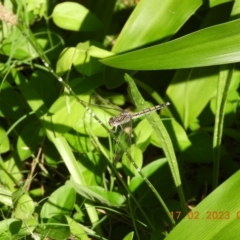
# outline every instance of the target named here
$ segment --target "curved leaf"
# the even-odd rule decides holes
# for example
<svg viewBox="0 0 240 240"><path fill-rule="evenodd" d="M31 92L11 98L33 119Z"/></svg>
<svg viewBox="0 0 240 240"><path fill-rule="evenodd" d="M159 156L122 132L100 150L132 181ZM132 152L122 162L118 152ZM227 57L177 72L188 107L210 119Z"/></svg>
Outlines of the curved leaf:
<svg viewBox="0 0 240 240"><path fill-rule="evenodd" d="M91 13L88 9L81 5L77 3L71 2L63 2L65 3L58 4L54 9L52 15L54 23L59 27L67 30L78 31L92 31L97 30L102 27L101 23L94 14Z"/></svg>
<svg viewBox="0 0 240 240"><path fill-rule="evenodd" d="M161 39L171 37L186 21L201 5L203 1L199 0L192 1L190 0L182 0L180 5L178 0L158 1L160 0L141 0L138 4L131 15L120 34L114 47L112 51L115 53L119 53L124 51L128 51L147 44L152 43Z"/></svg>
<svg viewBox="0 0 240 240"><path fill-rule="evenodd" d="M239 188L240 174L240 170L231 177L208 196L181 221L165 239L167 240L178 239L235 239L240 234L239 225L240 214L239 209L239 201L240 195Z"/></svg>
<svg viewBox="0 0 240 240"><path fill-rule="evenodd" d="M112 67L124 69L139 70L149 70L172 69L206 66L217 65L228 63L240 62L240 33L239 29L240 25L240 20L236 20L227 23L221 24L198 31L172 41L147 48L116 56L101 60L102 63Z"/></svg>

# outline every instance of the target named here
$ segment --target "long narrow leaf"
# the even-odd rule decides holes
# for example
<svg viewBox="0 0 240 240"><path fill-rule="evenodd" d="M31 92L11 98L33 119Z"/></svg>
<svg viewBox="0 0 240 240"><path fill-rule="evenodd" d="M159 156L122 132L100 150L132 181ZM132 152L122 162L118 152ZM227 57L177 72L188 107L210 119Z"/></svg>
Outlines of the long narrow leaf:
<svg viewBox="0 0 240 240"><path fill-rule="evenodd" d="M187 213L187 210L185 206L185 198L183 192L182 185L180 177L179 170L176 158L171 140L161 120L157 114L155 113L150 114L152 115L146 115L146 119L147 119L154 130L156 134L166 156L167 157L171 172L174 179L174 181L178 191L182 206L184 212ZM141 95L136 86L134 82L130 76L126 74L125 79L128 83L132 98L133 98L134 102L138 108L138 109L142 110L147 107L144 100Z"/></svg>
<svg viewBox="0 0 240 240"><path fill-rule="evenodd" d="M172 69L185 68L217 65L238 62L240 61L240 30L239 32L240 24L240 20L236 20L230 22L207 28L193 33L172 41L147 48L116 56L101 60L101 62L109 66L123 69L140 70L149 70Z"/></svg>
<svg viewBox="0 0 240 240"><path fill-rule="evenodd" d="M202 1L198 0L193 1L189 0L182 0L180 5L178 0L158 1L160 0L141 0L138 4L131 15L120 34L111 52L118 53L131 50L147 44L152 43L161 39L161 41L165 41L178 31L179 28L185 23L187 19L194 14L197 9L202 5Z"/></svg>
<svg viewBox="0 0 240 240"><path fill-rule="evenodd" d="M231 82L231 79L233 71L233 65L230 66L226 65L228 66L223 66L220 72L218 83L218 90L217 97L215 121L214 131L213 144L213 161L214 165L213 172L213 187L216 188L218 184L219 170L220 153L220 149L222 138L223 129L224 115L225 104L226 104L228 90Z"/></svg>

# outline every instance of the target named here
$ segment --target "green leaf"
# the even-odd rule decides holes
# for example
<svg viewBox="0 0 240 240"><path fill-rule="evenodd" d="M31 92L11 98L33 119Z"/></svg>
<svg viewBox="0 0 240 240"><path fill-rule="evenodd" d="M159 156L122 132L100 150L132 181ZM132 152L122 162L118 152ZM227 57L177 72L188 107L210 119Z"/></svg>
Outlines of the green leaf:
<svg viewBox="0 0 240 240"><path fill-rule="evenodd" d="M65 215L63 214L69 215L73 208L75 203L76 198L76 194L74 190L71 186L65 185L64 185L53 192L46 202L43 206L40 214L42 219L45 220L50 218L54 216L55 215L60 214Z"/></svg>
<svg viewBox="0 0 240 240"><path fill-rule="evenodd" d="M28 194L24 194L17 198L17 199L14 203L14 213L15 217L20 219L25 220L29 219L32 215L34 211L35 207L35 205L33 201L29 195Z"/></svg>
<svg viewBox="0 0 240 240"><path fill-rule="evenodd" d="M173 191L174 187L173 180L170 173L168 164L167 163L167 159L163 159L155 160L143 168L142 171L145 175L154 185L161 196L165 197L167 196ZM142 183L144 183L144 180L138 175L137 175L131 179L130 185L129 187L132 192L134 192L134 195L138 197L138 201L139 201L145 205L149 206L153 206L158 203L156 199L152 197L151 191L147 185Z"/></svg>
<svg viewBox="0 0 240 240"><path fill-rule="evenodd" d="M38 146L38 145L42 139L40 135L41 126L40 125L38 122L34 122L30 123L25 126L24 127L19 136L17 142L17 149L19 156L22 161L26 160L36 149Z"/></svg>
<svg viewBox="0 0 240 240"><path fill-rule="evenodd" d="M79 194L85 198L94 202L99 202L105 205L110 206L121 206L125 200L125 199L121 194L114 192L106 192L106 190L100 187L96 186L88 186L88 187L78 184L75 182L68 182L69 185L73 187Z"/></svg>
<svg viewBox="0 0 240 240"><path fill-rule="evenodd" d="M22 167L23 169L22 163L18 157L17 156L16 157L17 153L13 155L9 155L0 165L2 170L1 175L1 181L4 186L8 189L11 190L10 195L6 193L1 196L2 197L1 201L4 201L6 205L10 205L11 207L12 200L10 199L9 198L16 189L16 188L23 177L23 172ZM3 189L2 189L3 193L7 190Z"/></svg>
<svg viewBox="0 0 240 240"><path fill-rule="evenodd" d="M178 31L178 30L188 19L201 5L203 1L197 0L193 1L187 0L182 0L180 5L177 0L169 0L165 2L160 2L157 0L141 0L137 5L124 27L119 36L114 46L112 51L115 53L119 53L124 52L141 47L141 46L158 41L161 39L168 38Z"/></svg>
<svg viewBox="0 0 240 240"><path fill-rule="evenodd" d="M17 119L24 115L24 111L25 112L23 103L20 101L19 100L19 95L10 84L6 81L5 81L1 83L0 102L0 116L15 119Z"/></svg>
<svg viewBox="0 0 240 240"><path fill-rule="evenodd" d="M149 145L150 141L151 134L153 133L153 130L151 126L146 119L142 119L134 129L134 134L136 137L135 144L140 148L143 150L145 150L148 145Z"/></svg>
<svg viewBox="0 0 240 240"><path fill-rule="evenodd" d="M0 202L7 206L12 206L13 202L12 201L12 192L9 190L5 190L7 189L0 188Z"/></svg>
<svg viewBox="0 0 240 240"><path fill-rule="evenodd" d="M134 236L134 232L131 232L127 234L123 239L124 240L132 240Z"/></svg>
<svg viewBox="0 0 240 240"><path fill-rule="evenodd" d="M128 151L131 155L138 167L141 169L143 162L143 156L142 152L137 146L133 144L129 149L128 147ZM127 175L134 176L138 175L138 172L131 163L125 153L122 158L123 169Z"/></svg>
<svg viewBox="0 0 240 240"><path fill-rule="evenodd" d="M235 239L240 235L239 222L240 217L239 204L240 193L239 188L240 175L240 171L238 171L233 175L229 179L219 186L216 190L211 193L184 218L170 233L165 239L167 240L184 239Z"/></svg>
<svg viewBox="0 0 240 240"><path fill-rule="evenodd" d="M91 13L88 9L81 5L77 3L71 2L63 2L65 3L58 4L54 9L52 15L53 20L55 24L59 27L67 30L78 31L93 31L98 30L98 29L103 27L102 24L93 13Z"/></svg>
<svg viewBox="0 0 240 240"><path fill-rule="evenodd" d="M103 49L96 46L90 46L88 50L88 52L90 55L90 56L98 58L104 58L109 57L115 54L113 53Z"/></svg>
<svg viewBox="0 0 240 240"><path fill-rule="evenodd" d="M64 163L65 163L67 168L76 184L82 184L86 185L85 179L84 178L80 170L72 151L71 151L70 147L67 142L65 138L61 137L55 138L54 136L50 136L50 137L53 142L59 153L63 159ZM98 220L98 216L94 207L89 207L89 205L85 203L85 207L88 213L89 219L90 217L91 222L94 222Z"/></svg>
<svg viewBox="0 0 240 240"><path fill-rule="evenodd" d="M38 56L35 49L34 48L25 37L22 36L22 32L19 29L15 28L14 27L14 31L13 31L9 34L8 38L5 39L2 44L2 51L8 56L10 56L18 59L22 59L30 57L34 58Z"/></svg>
<svg viewBox="0 0 240 240"><path fill-rule="evenodd" d="M10 147L9 139L7 135L6 136L6 132L0 125L0 152L1 154L6 152L9 151Z"/></svg>
<svg viewBox="0 0 240 240"><path fill-rule="evenodd" d="M98 152L91 150L93 151L86 152L81 156L81 160L79 162L78 160L79 167L82 173L85 180L87 186L101 185L103 181L103 178L102 173L106 171L107 163L101 156Z"/></svg>
<svg viewBox="0 0 240 240"><path fill-rule="evenodd" d="M212 157L213 159L212 152L212 136L203 131L199 131L199 132L194 133L189 136L189 140L191 141L192 145L181 154L181 158L185 161L199 163L208 163L212 162Z"/></svg>
<svg viewBox="0 0 240 240"><path fill-rule="evenodd" d="M166 156L170 167L173 179L174 179L175 185L179 187L178 192L179 196L181 200L182 210L186 213L185 199L182 187L180 175L178 165L170 137L163 124L159 116L155 113L150 113L152 114L146 115L146 118L149 122L156 134ZM134 102L140 111L141 110L148 108L145 102L137 88L133 80L129 75L125 74L125 79L128 83L131 96Z"/></svg>
<svg viewBox="0 0 240 240"><path fill-rule="evenodd" d="M187 69L179 70L175 75L170 85L167 90L167 95L169 99L171 104L173 104L177 112L177 115L180 120L186 129L198 116L200 114L211 98L215 96L217 87L218 73L218 67L204 67L206 68ZM187 78L187 81L182 80ZM201 95L201 101L199 99Z"/></svg>
<svg viewBox="0 0 240 240"><path fill-rule="evenodd" d="M70 70L72 66L74 61L78 58L79 54L79 50L74 47L69 47L71 48L65 48L61 53L57 62L56 71L57 74L61 76L62 75L66 72Z"/></svg>
<svg viewBox="0 0 240 240"><path fill-rule="evenodd" d="M174 119L164 119L163 123L167 130L171 139L175 150L178 151L182 152L183 151L190 147L192 145L188 137L186 132L180 124ZM151 143L156 146L161 147L161 146L158 140L157 136L155 132L153 132L151 136Z"/></svg>
<svg viewBox="0 0 240 240"><path fill-rule="evenodd" d="M27 80L22 74L14 69L13 69L11 73L16 83L25 99L31 109L36 112L36 115L40 117L41 115L42 117L43 113L47 112L48 110L38 91L35 87L37 85L32 85L32 83Z"/></svg>
<svg viewBox="0 0 240 240"><path fill-rule="evenodd" d="M135 70L151 70L170 69L187 68L217 65L238 62L240 61L240 49L239 45L240 37L240 33L238 30L240 26L240 20L236 20L227 23L221 24L198 31L172 41L147 48L115 56L100 61L109 66L117 68Z"/></svg>
<svg viewBox="0 0 240 240"><path fill-rule="evenodd" d="M52 106L49 111L54 115L49 117L47 113L45 116L45 126L48 130L53 128L57 133L65 133L71 129L71 128L82 134L90 134L94 133L97 136L105 137L109 135L106 131L92 116L79 102L77 102L75 98L71 96L60 96L57 100ZM90 97L89 95L79 95L80 99L85 102L94 113L104 124L108 126L108 121L110 117L117 115L115 110L108 110L100 108L97 106L90 105L88 104ZM54 123L54 125L51 124Z"/></svg>
<svg viewBox="0 0 240 240"><path fill-rule="evenodd" d="M88 42L80 43L77 45L77 49L79 53L77 59L74 60L74 65L77 71L84 75L89 76L91 76L99 72L103 71L103 66L98 60L98 59L91 57L91 56L88 52L89 49L91 45L95 45L99 47L101 46L101 44L95 41L86 41Z"/></svg>
<svg viewBox="0 0 240 240"><path fill-rule="evenodd" d="M70 229L71 233L77 238L75 239L85 240L89 240L88 236L87 235L84 230L84 229L79 222L77 222L73 219L67 216L66 217L66 218L68 222Z"/></svg>
<svg viewBox="0 0 240 240"><path fill-rule="evenodd" d="M22 221L18 219L10 218L8 219L2 220L0 223L0 239L5 240L12 239L13 236L17 234L20 230L21 229Z"/></svg>
<svg viewBox="0 0 240 240"><path fill-rule="evenodd" d="M36 231L44 236L47 236L52 239L64 240L70 238L70 231L67 220L65 216L61 214L57 214L48 219L48 220L45 226L47 227L43 228L37 228Z"/></svg>

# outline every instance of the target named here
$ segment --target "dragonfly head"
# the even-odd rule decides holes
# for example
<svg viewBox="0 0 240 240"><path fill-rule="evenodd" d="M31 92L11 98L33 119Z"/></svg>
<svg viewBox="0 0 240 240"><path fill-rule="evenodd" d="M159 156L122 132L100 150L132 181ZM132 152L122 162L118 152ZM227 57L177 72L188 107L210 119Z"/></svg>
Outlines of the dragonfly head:
<svg viewBox="0 0 240 240"><path fill-rule="evenodd" d="M111 127L115 127L115 121L114 117L111 117L108 122Z"/></svg>
<svg viewBox="0 0 240 240"><path fill-rule="evenodd" d="M111 117L109 120L109 122L108 122L111 127L113 127L113 130L111 131L116 132L117 131L118 123L117 125L116 118L115 117Z"/></svg>

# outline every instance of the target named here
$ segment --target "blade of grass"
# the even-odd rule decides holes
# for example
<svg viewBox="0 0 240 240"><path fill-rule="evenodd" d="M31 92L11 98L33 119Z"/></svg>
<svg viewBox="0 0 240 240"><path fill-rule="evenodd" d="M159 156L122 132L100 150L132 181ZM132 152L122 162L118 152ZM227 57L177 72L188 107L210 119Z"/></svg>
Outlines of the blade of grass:
<svg viewBox="0 0 240 240"><path fill-rule="evenodd" d="M150 124L153 128L157 136L165 154L168 160L169 166L170 167L179 196L184 214L188 212L186 207L184 194L180 177L179 170L176 158L171 140L161 120L158 115L154 113L150 115L146 115L146 119L148 120ZM133 80L129 75L125 74L125 79L128 83L130 89L131 95L135 104L138 108L140 110L142 110L148 107L145 102L137 88ZM169 211L166 207L164 211Z"/></svg>
<svg viewBox="0 0 240 240"><path fill-rule="evenodd" d="M228 90L231 82L232 72L233 74L234 65L232 64L230 65L224 65L220 67L220 73L218 81L217 97L216 106L215 123L214 127L213 146L213 189L215 189L218 185L219 171L220 151L222 136L223 131L224 115L225 103L226 105Z"/></svg>
<svg viewBox="0 0 240 240"><path fill-rule="evenodd" d="M63 159L63 160L67 167L72 177L75 182L80 184L86 186L86 184L81 172L77 164L77 162L72 152L70 147L65 138L61 137L54 138L53 136L52 140L56 148ZM95 207L92 206L85 203L85 207L87 212L90 219L93 224L99 221L98 215L96 211ZM99 224L98 226L97 224L96 230L100 236L101 234L102 236L102 231Z"/></svg>
<svg viewBox="0 0 240 240"><path fill-rule="evenodd" d="M240 45L239 47L240 35L239 29L240 23L240 19L233 21L207 28L168 42L139 50L107 58L101 60L102 63L112 67L130 70L150 70L171 69L175 69L195 67L208 66L239 62L240 60Z"/></svg>

